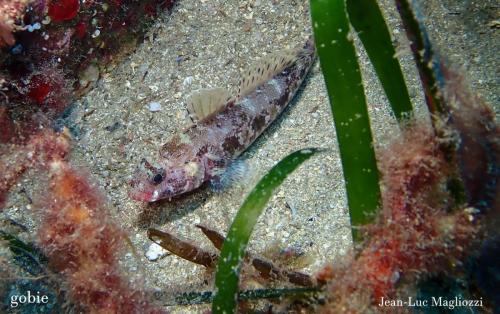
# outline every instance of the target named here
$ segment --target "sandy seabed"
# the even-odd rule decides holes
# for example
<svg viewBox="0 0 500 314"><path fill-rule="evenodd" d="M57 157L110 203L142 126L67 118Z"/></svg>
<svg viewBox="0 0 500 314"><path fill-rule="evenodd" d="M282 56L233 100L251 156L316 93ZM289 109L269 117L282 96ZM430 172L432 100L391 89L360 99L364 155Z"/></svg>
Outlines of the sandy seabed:
<svg viewBox="0 0 500 314"><path fill-rule="evenodd" d="M122 259L124 270L142 282L148 291L179 292L212 290L212 279L203 268L172 255L150 262L144 255L151 244L145 233L148 227L169 231L210 250L215 250L194 224L204 224L225 233L245 196L262 176L285 155L302 148L319 147L327 151L306 162L288 178L269 203L265 212L260 218L250 242L250 250L261 255L287 248L293 248L307 256L308 262L302 270L311 273L350 250L352 242L342 171L329 104L320 68L317 62L295 99L278 119L240 158L249 167L245 177L218 194L207 187L170 202L164 201L149 205L128 199L128 182L141 157L154 161L159 147L190 122L185 115L185 98L199 88L222 87L229 88L237 84L240 72L267 54L303 43L311 35L308 1L290 0L211 1L181 0L170 15L160 18L147 34L145 42L115 68L103 73L93 90L75 104L72 118L77 135L72 156L73 163L87 169L93 179L105 192L112 206L112 219L128 232L141 260L127 252ZM499 62L495 55L499 50L498 25L499 7L495 0L482 2L433 0L425 2L424 10L430 35L442 53L462 71L474 89L499 111ZM386 98L365 53L358 48L376 146L382 146L398 129L395 119L391 116ZM419 82L405 35L392 1L384 0L380 3L389 24L418 118L428 119ZM13 191L7 208L1 215L15 220L35 230L36 222L27 208L30 204L19 189ZM208 305L189 307L169 307L174 313L201 312ZM33 186L33 181L28 174L20 185L29 193L41 189ZM162 105L158 112L151 112L148 107L153 101ZM22 238L31 238L27 232Z"/></svg>

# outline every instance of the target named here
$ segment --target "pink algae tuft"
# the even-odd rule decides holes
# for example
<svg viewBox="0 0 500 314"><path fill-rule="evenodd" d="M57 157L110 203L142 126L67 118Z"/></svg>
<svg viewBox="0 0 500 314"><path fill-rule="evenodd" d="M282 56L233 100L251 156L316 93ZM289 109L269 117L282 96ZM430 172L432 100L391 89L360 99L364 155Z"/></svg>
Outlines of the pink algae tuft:
<svg viewBox="0 0 500 314"><path fill-rule="evenodd" d="M39 230L39 241L47 254L51 268L63 275L66 281L72 301L78 303L91 313L163 313L149 304L146 294L142 291L131 286L128 280L120 270L118 257L126 240L124 232L108 219L104 198L95 187L91 185L86 175L82 174L63 160L54 160L48 164L49 172L49 197L40 203L40 209L43 220Z"/></svg>
<svg viewBox="0 0 500 314"><path fill-rule="evenodd" d="M399 293L406 293L397 289L402 279L410 282L435 273L445 271L454 271L452 265L459 265L478 234L478 222L468 208L460 207L454 212L448 212L447 206L452 203L450 195L443 189L444 183L453 170L441 149L443 139L439 139L428 126L418 125L410 127L384 151L380 153L379 164L382 173L383 195L383 206L379 222L366 227L368 239L357 256L346 261L344 265L328 266L316 276L319 281L328 281L329 298L323 312L332 313L352 313L368 306L376 306L382 298L394 298Z"/></svg>
<svg viewBox="0 0 500 314"><path fill-rule="evenodd" d="M66 160L70 147L67 129L58 134L47 128L42 128L39 132L32 136L25 145L8 145L0 156L0 202L5 202L9 190L29 168L39 169L38 180L48 180L43 198L35 203L42 222L38 230L38 241L48 257L51 270L61 274L65 280L69 296L73 303L77 304L90 313L162 313L151 305L145 292L131 285L128 279L120 269L118 258L123 252L123 246L126 240L125 233L108 218L105 198L90 182L88 176L70 165Z"/></svg>
<svg viewBox="0 0 500 314"><path fill-rule="evenodd" d="M24 173L30 168L45 168L48 163L54 160L63 160L67 155L69 151L68 133L64 132L57 134L51 130L40 127L38 132L30 137L26 144L15 144L5 145L0 152L0 172L2 176L0 179L0 208L2 208L7 197L9 191L19 180Z"/></svg>

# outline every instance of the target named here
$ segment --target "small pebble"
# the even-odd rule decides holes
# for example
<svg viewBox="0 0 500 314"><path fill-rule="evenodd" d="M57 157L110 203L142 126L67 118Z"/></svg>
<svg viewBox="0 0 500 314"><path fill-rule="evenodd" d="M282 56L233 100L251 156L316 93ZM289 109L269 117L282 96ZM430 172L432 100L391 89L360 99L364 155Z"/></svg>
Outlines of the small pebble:
<svg viewBox="0 0 500 314"><path fill-rule="evenodd" d="M146 258L150 261L155 261L162 257L166 256L169 253L159 245L155 243L152 243L145 254Z"/></svg>
<svg viewBox="0 0 500 314"><path fill-rule="evenodd" d="M28 25L27 28L28 32L32 32L36 30L39 30L41 28L41 24L37 22L32 25Z"/></svg>
<svg viewBox="0 0 500 314"><path fill-rule="evenodd" d="M148 104L148 107L149 111L154 112L160 111L161 109L161 104L157 102L152 102Z"/></svg>
<svg viewBox="0 0 500 314"><path fill-rule="evenodd" d="M183 85L186 86L190 86L192 84L193 78L192 76L189 76L185 78L183 82Z"/></svg>

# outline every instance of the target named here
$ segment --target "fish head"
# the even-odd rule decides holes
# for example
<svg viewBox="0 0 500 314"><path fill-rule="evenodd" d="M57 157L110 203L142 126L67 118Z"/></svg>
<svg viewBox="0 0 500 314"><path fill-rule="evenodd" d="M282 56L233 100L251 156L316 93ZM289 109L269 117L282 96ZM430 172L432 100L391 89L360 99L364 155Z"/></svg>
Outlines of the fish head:
<svg viewBox="0 0 500 314"><path fill-rule="evenodd" d="M180 195L198 188L203 183L205 172L205 168L203 163L196 157L191 159L180 160L177 162L167 162L166 165L154 166L144 159L142 161L133 178L130 183L131 187L129 195L132 199L147 202L154 202L161 199L170 198Z"/></svg>

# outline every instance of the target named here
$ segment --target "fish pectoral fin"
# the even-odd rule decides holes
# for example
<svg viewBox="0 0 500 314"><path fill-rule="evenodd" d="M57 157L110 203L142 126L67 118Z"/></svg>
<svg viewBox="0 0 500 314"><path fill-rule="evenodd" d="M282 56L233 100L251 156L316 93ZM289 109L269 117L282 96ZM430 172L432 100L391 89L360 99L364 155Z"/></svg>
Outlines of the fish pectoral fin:
<svg viewBox="0 0 500 314"><path fill-rule="evenodd" d="M213 192L220 193L224 192L227 187L222 182L221 177L217 176L213 176L209 181L209 186Z"/></svg>
<svg viewBox="0 0 500 314"><path fill-rule="evenodd" d="M236 159L226 168L218 168L212 170L212 176L210 180L210 185L215 192L224 192L228 188L234 184L240 182L246 182L245 177L247 177L249 170L247 163L241 159Z"/></svg>
<svg viewBox="0 0 500 314"><path fill-rule="evenodd" d="M259 86L281 72L298 58L299 49L295 48L296 49L286 49L269 55L259 60L246 71L242 73L237 94L237 100L254 91Z"/></svg>
<svg viewBox="0 0 500 314"><path fill-rule="evenodd" d="M186 101L187 103L187 108L190 118L195 122L202 120L208 116L222 109L227 103L231 101L231 97L229 92L225 89L221 88L216 88L212 89L204 89L196 91L189 95Z"/></svg>

